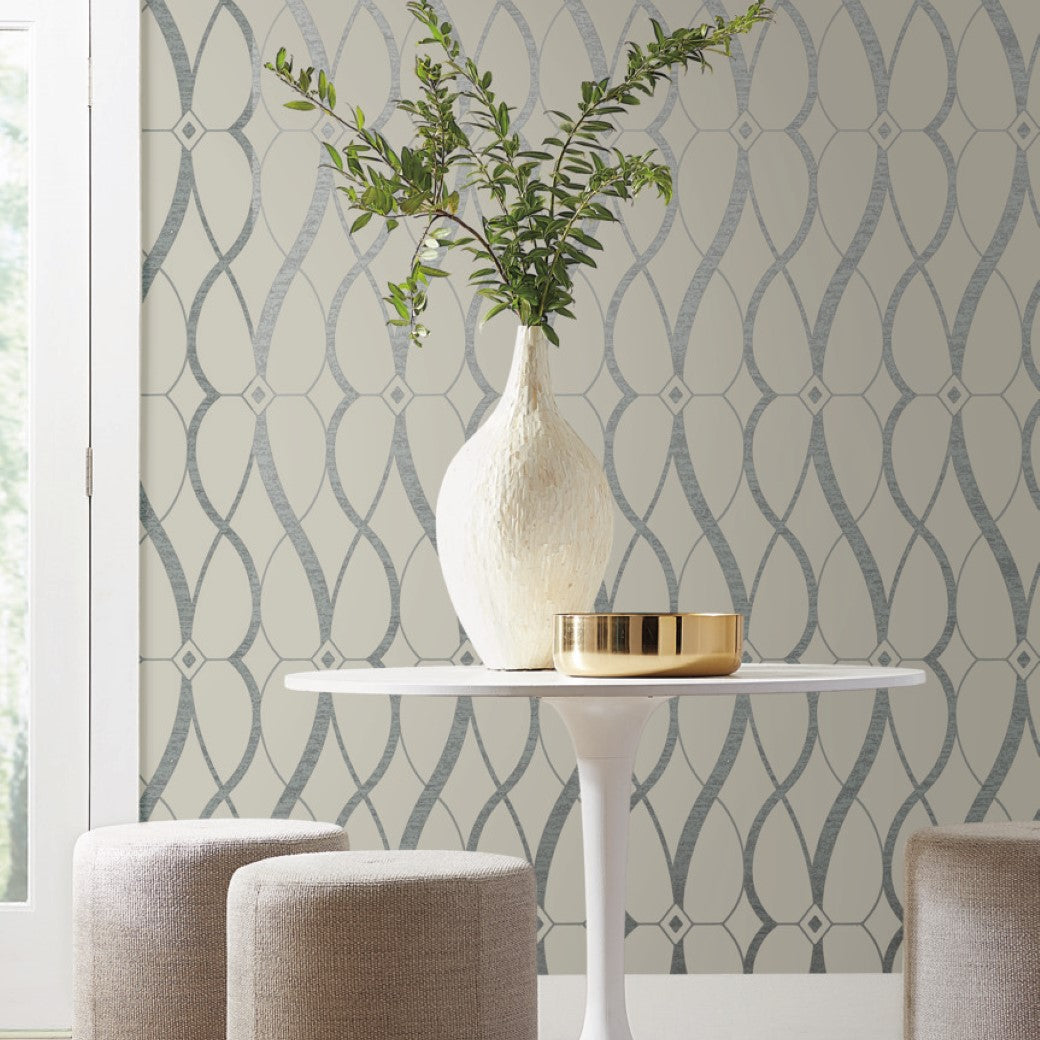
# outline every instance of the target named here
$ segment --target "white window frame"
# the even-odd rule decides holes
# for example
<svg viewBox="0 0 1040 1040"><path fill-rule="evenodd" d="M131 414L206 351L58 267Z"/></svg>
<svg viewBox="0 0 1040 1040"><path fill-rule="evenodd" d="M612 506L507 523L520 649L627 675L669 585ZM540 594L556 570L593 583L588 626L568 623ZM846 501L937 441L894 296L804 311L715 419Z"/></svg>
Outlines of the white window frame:
<svg viewBox="0 0 1040 1040"><path fill-rule="evenodd" d="M56 437L61 451L37 456L32 508L42 495L49 524L62 515L52 500L55 496L84 495L67 531L41 537L81 538L82 557L89 551L90 575L83 574L81 588L88 601L89 629L49 616L43 621L67 632L68 661L83 662L89 648L89 672L83 685L57 678L76 694L59 709L76 717L56 720L33 711L37 741L65 734L68 775L56 775L51 767L36 777L30 798L76 805L76 827L132 821L139 815L139 583L138 551L140 351L140 13L135 0L24 0L27 21L67 17L77 20L82 59L61 72L77 86L67 92L68 103L91 104L88 133L78 145L80 162L89 146L89 184L82 184L83 232L89 227L90 283L74 306L80 314L89 306L90 358L72 353L67 360L81 395L89 378L89 401L65 403L53 393L37 409L33 436ZM67 994L53 994L48 1014L39 1014L48 999L32 990L32 957L7 966L8 982L18 986L18 970L31 974L6 1018L31 1029L36 1024L60 1029L32 1036L66 1036ZM33 557L37 580L52 590L68 583L70 610L76 594L68 575L50 573L47 553ZM69 834L65 831L34 837L33 854L44 857L65 856ZM61 972L71 970L71 934L46 939L62 945L50 955ZM87 263L87 253L71 251L60 262ZM46 610L60 614L52 592ZM4 8L19 22L18 3ZM67 662L57 659L48 666L60 672ZM67 922L68 904L61 898L61 915Z"/></svg>
<svg viewBox="0 0 1040 1040"><path fill-rule="evenodd" d="M82 480L84 452L89 438L89 222L88 1L9 0L2 5L4 27L29 32L29 266L29 551L28 658L29 670L28 901L3 907L3 1023L14 1027L62 1025L68 1015L71 992L71 892L66 883L75 832L88 823L89 627L89 506Z"/></svg>
<svg viewBox="0 0 1040 1040"><path fill-rule="evenodd" d="M139 800L139 576L141 168L140 155L140 8L136 0L90 0L92 86L91 143L91 437L93 480L91 511L90 812L90 827L137 821Z"/></svg>

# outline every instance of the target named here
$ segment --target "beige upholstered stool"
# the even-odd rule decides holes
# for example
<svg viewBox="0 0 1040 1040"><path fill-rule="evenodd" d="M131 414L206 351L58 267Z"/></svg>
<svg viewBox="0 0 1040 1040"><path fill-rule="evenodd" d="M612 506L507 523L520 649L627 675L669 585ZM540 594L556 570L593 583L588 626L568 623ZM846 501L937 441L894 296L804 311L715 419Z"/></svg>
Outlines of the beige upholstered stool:
<svg viewBox="0 0 1040 1040"><path fill-rule="evenodd" d="M911 835L906 852L905 949L905 1040L1036 1040L1040 1035L1040 822L961 825L927 829Z"/></svg>
<svg viewBox="0 0 1040 1040"><path fill-rule="evenodd" d="M227 820L158 822L103 828L84 834L76 844L74 863L74 1035L77 1040L224 1040L226 1028L226 893L234 871L244 865L271 855L345 849L346 837L340 827L297 820Z"/></svg>
<svg viewBox="0 0 1040 1040"><path fill-rule="evenodd" d="M335 853L273 859L241 868L233 878L228 897L228 1040L314 1040L333 1037L354 1040L537 1040L534 873L526 862L509 857L476 853L415 851Z"/></svg>

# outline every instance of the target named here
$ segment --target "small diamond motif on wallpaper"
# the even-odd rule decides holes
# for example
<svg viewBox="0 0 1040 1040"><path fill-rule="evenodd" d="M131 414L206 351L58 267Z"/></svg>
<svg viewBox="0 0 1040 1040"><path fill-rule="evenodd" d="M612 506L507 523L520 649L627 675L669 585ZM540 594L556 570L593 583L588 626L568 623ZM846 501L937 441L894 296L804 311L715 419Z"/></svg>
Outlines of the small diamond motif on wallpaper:
<svg viewBox="0 0 1040 1040"><path fill-rule="evenodd" d="M819 377L813 376L803 387L799 395L803 403L813 415L818 414L831 398L831 393Z"/></svg>
<svg viewBox="0 0 1040 1040"><path fill-rule="evenodd" d="M692 922L684 910L678 904L674 904L665 914L661 921L660 926L670 941L676 945L680 944L692 926Z"/></svg>
<svg viewBox="0 0 1040 1040"><path fill-rule="evenodd" d="M185 149L192 150L206 132L201 122L191 110L185 113L172 130Z"/></svg>
<svg viewBox="0 0 1040 1040"><path fill-rule="evenodd" d="M203 654L189 638L180 648L174 656L174 664L186 679L192 679L206 661Z"/></svg>
<svg viewBox="0 0 1040 1040"><path fill-rule="evenodd" d="M901 132L899 125L888 112L883 112L870 127L870 134L882 149L887 150Z"/></svg>
<svg viewBox="0 0 1040 1040"><path fill-rule="evenodd" d="M673 414L679 414L689 402L691 398L690 390L679 376L673 376L658 395Z"/></svg>
<svg viewBox="0 0 1040 1040"><path fill-rule="evenodd" d="M801 929L810 942L816 943L822 940L831 926L831 922L825 913L814 903L805 914L799 923Z"/></svg>
<svg viewBox="0 0 1040 1040"><path fill-rule="evenodd" d="M956 415L964 406L969 395L963 383L955 376L951 376L939 392L940 400L952 415Z"/></svg>
<svg viewBox="0 0 1040 1040"><path fill-rule="evenodd" d="M258 374L251 381L243 392L243 396L250 408L259 416L268 406L274 396L273 392L263 377Z"/></svg>
<svg viewBox="0 0 1040 1040"><path fill-rule="evenodd" d="M344 659L338 648L330 641L326 640L311 659L317 669L322 670L329 670L337 667L342 663Z"/></svg>
<svg viewBox="0 0 1040 1040"><path fill-rule="evenodd" d="M870 664L876 667L895 667L899 665L900 659L898 655L888 641L882 641L870 656L869 659Z"/></svg>
<svg viewBox="0 0 1040 1040"><path fill-rule="evenodd" d="M395 415L401 414L414 396L407 383L399 376L395 375L382 392L382 398Z"/></svg>
<svg viewBox="0 0 1040 1040"><path fill-rule="evenodd" d="M1040 133L1040 127L1028 111L1021 111L1008 127L1008 132L1023 151L1029 149Z"/></svg>
<svg viewBox="0 0 1040 1040"><path fill-rule="evenodd" d="M466 667L480 663L469 640L465 639L451 659L453 664Z"/></svg>
<svg viewBox="0 0 1040 1040"><path fill-rule="evenodd" d="M1023 639L1015 648L1010 657L1010 661L1017 674L1023 679L1028 678L1040 662L1040 657L1031 643Z"/></svg>
<svg viewBox="0 0 1040 1040"><path fill-rule="evenodd" d="M758 139L763 130L750 112L744 111L739 115L730 128L730 133L740 146L745 149L750 149Z"/></svg>

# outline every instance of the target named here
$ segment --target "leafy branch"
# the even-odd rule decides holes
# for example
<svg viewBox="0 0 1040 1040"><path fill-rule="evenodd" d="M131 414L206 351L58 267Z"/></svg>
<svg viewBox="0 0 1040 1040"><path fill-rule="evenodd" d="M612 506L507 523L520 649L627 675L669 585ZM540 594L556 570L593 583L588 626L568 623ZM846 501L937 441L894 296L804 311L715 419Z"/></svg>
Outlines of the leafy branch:
<svg viewBox="0 0 1040 1040"><path fill-rule="evenodd" d="M590 254L604 247L590 230L596 223L616 220L606 200L631 200L650 187L667 203L672 196L672 172L650 152L628 155L606 141L620 129L614 121L652 94L677 68L710 68L709 55L730 56L732 40L772 17L770 10L757 0L740 16L668 32L652 19L653 39L642 45L629 42L625 74L614 84L608 78L583 82L577 114L550 111L557 128L537 149L527 148L512 123L513 108L494 94L492 75L464 56L451 24L439 19L429 0L408 0L407 9L425 31L414 64L418 95L396 101L396 108L411 117L414 138L397 151L377 128L367 126L362 109L348 104L337 111L337 91L326 70L295 69L283 46L268 66L297 97L285 106L300 111L320 110L347 130L351 140L342 148L323 144L349 208L358 212L350 233L359 232L377 215L390 234L407 219L423 222L405 279L387 284L392 325L407 327L412 341L420 343L429 330L418 320L426 308L431 281L450 276L437 262L454 248L470 254L473 264L468 281L490 303L484 321L507 309L525 325L541 326L551 342L559 343L551 323L555 317L573 318L573 269L597 264ZM494 202L492 215L462 218L462 193L470 189Z"/></svg>
<svg viewBox="0 0 1040 1040"><path fill-rule="evenodd" d="M582 99L577 119L559 111L549 113L561 121L558 129L566 136L545 138L542 144L556 146L558 153L552 169L551 189L567 183L565 161L578 141L595 148L601 134L616 132L618 128L610 118L640 104L640 95L652 98L659 83L671 78L670 71L678 67L687 70L691 62L701 65L702 70L711 68L707 54L720 54L729 58L733 36L749 32L757 23L770 19L772 13L761 3L753 3L746 13L728 22L718 16L713 23L679 29L669 35L656 19L650 19L655 39L644 46L629 41L626 74L621 81L611 86L609 79L583 82L581 86ZM551 209L556 195L552 192Z"/></svg>

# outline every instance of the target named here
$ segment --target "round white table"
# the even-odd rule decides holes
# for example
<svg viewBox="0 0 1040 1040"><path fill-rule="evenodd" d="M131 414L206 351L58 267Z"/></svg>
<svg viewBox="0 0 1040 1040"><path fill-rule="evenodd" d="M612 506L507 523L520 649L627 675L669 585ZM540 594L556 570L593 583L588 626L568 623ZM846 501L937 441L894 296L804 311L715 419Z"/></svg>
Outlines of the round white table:
<svg viewBox="0 0 1040 1040"><path fill-rule="evenodd" d="M721 696L869 690L923 684L926 674L920 669L838 665L782 664L747 664L731 676L712 678L641 678L607 679L572 678L554 671L494 671L479 667L429 667L337 670L289 674L284 682L290 690L346 694L427 696L534 697L545 699L561 716L574 743L579 773L584 844L587 942L586 1010L580 1040L632 1040L625 1002L624 965L624 920L630 795L635 754L646 721L655 708L672 696Z"/></svg>

